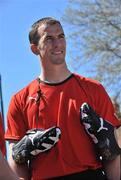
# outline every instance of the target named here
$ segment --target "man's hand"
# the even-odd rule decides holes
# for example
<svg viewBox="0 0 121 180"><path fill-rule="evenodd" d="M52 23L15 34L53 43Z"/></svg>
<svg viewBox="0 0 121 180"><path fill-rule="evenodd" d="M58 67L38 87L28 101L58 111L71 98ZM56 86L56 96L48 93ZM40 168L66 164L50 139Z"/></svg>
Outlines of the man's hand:
<svg viewBox="0 0 121 180"><path fill-rule="evenodd" d="M60 128L56 127L52 127L50 128L45 130L41 129L32 129L26 132L25 136L17 143L13 146L12 153L13 158L16 163L21 164L26 162L40 153L50 150L55 144L59 141L61 133Z"/></svg>
<svg viewBox="0 0 121 180"><path fill-rule="evenodd" d="M87 133L89 134L93 141L95 143L98 150L99 157L100 156L102 156L102 159L105 160L110 160L114 159L117 155L121 153L121 150L117 143L114 133L114 128L112 124L102 118L98 115L94 111L87 103L83 103L80 110L81 118L81 122L84 126Z"/></svg>

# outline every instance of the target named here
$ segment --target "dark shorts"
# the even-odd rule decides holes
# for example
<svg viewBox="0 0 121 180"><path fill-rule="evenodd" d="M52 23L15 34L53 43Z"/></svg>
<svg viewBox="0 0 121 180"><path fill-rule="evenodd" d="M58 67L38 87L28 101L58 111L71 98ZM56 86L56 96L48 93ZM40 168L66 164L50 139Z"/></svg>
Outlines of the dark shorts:
<svg viewBox="0 0 121 180"><path fill-rule="evenodd" d="M95 170L89 170L79 173L77 173L65 176L54 178L51 179L55 180L57 180L55 179L60 180L108 180L106 177L106 176L102 170L103 169L99 169Z"/></svg>

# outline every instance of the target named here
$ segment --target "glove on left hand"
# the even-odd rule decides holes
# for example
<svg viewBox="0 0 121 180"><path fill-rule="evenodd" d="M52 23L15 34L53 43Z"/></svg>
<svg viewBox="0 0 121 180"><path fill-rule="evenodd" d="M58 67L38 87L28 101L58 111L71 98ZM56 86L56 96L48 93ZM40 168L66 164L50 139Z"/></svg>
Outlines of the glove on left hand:
<svg viewBox="0 0 121 180"><path fill-rule="evenodd" d="M59 140L60 138L61 132L59 127L52 127L50 128L45 130L41 129L32 129L27 131L25 136L16 144L13 146L12 153L13 158L16 163L21 164L26 162L40 153L47 151L53 147Z"/></svg>
<svg viewBox="0 0 121 180"><path fill-rule="evenodd" d="M81 122L85 127L86 132L89 134L93 141L96 145L99 152L99 156L102 156L103 160L110 160L114 159L117 155L121 153L121 150L117 143L114 133L114 128L112 124L102 118L98 115L94 111L87 103L83 103L81 107L80 113L81 115Z"/></svg>

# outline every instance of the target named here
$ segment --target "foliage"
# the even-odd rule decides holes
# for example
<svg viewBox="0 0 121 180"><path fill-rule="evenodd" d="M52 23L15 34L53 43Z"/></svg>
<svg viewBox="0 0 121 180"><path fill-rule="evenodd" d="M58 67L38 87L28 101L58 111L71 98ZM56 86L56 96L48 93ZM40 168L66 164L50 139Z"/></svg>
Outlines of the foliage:
<svg viewBox="0 0 121 180"><path fill-rule="evenodd" d="M121 0L69 0L68 6L65 11L63 17L64 22L69 25L70 29L69 40L71 41L73 48L71 48L72 53L73 57L73 67L86 66L86 64L90 64L88 70L93 78L95 78L102 82L109 91L113 90L113 96L119 94L119 98L121 98L121 5Z"/></svg>

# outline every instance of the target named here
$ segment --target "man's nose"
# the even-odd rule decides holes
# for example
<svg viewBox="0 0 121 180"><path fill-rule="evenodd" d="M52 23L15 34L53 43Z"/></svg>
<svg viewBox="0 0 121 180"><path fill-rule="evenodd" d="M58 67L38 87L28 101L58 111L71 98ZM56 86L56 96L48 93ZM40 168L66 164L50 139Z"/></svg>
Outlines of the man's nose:
<svg viewBox="0 0 121 180"><path fill-rule="evenodd" d="M56 38L55 38L53 42L54 47L58 47L61 43L60 39Z"/></svg>

